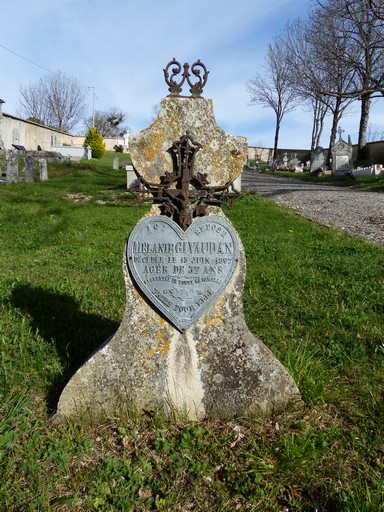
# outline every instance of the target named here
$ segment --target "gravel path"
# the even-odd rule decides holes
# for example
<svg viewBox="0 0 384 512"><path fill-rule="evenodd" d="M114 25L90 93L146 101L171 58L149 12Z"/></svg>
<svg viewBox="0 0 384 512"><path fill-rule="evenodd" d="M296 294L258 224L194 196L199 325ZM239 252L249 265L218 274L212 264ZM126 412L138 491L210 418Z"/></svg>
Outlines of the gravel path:
<svg viewBox="0 0 384 512"><path fill-rule="evenodd" d="M279 177L263 174L244 172L242 176L242 190L251 190L262 196L268 197L277 203L286 205L305 217L327 226L334 226L353 235L363 237L371 241L384 244L384 194L380 192L369 192L352 190L346 187L315 183L310 183L298 179Z"/></svg>

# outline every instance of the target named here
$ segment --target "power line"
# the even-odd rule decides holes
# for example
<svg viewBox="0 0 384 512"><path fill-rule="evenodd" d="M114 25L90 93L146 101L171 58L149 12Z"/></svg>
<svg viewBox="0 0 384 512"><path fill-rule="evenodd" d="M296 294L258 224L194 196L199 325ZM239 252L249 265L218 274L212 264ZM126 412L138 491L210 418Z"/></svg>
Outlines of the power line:
<svg viewBox="0 0 384 512"><path fill-rule="evenodd" d="M28 62L50 73L55 74L57 74L56 73L36 63L29 59L6 47L0 44L0 47L11 53Z"/></svg>
<svg viewBox="0 0 384 512"><path fill-rule="evenodd" d="M11 53L28 62L54 75L58 73L56 73L43 66L40 65L12 50L8 48L1 44L0 43L0 47ZM93 88L93 104L92 111L93 127L94 125L94 120L95 102L96 97L97 99L95 92L95 87L93 86L88 86L88 90ZM67 79L67 76L63 78ZM1 103L0 106L1 108Z"/></svg>

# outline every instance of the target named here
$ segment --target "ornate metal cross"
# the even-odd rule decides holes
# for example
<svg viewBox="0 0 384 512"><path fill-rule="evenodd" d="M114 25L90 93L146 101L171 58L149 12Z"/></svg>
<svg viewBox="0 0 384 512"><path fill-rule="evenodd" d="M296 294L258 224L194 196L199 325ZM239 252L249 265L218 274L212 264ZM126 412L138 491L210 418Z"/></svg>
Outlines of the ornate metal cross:
<svg viewBox="0 0 384 512"><path fill-rule="evenodd" d="M182 91L182 87L185 81L189 84L192 96L196 97L200 96L207 81L209 72L201 61L197 60L191 67L186 62L183 66L183 72L181 72L182 68L180 63L174 57L173 60L167 64L166 68L163 70L166 83L169 87L170 96L179 96ZM192 72L196 80L194 84L190 79L189 68ZM179 77L177 82L176 77L181 73L181 78ZM171 67L171 76L169 73ZM201 75L201 70L203 71L203 75Z"/></svg>
<svg viewBox="0 0 384 512"><path fill-rule="evenodd" d="M236 190L232 180L222 186L209 186L207 174L194 173L194 165L196 153L202 148L201 144L197 142L191 133L187 131L179 140L174 142L168 152L171 156L173 164L173 170L160 177L160 183L148 183L135 169L139 182L139 186L128 189L136 198L139 205L148 200L161 204L161 213L173 219L185 231L192 222L193 218L206 215L208 205L224 205L230 208L241 196L240 192Z"/></svg>

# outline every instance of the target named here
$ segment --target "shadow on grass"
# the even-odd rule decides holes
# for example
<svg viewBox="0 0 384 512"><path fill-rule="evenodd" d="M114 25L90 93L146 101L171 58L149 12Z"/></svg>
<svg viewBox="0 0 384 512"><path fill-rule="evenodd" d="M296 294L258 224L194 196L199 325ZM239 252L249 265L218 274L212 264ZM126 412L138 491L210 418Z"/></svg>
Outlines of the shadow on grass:
<svg viewBox="0 0 384 512"><path fill-rule="evenodd" d="M48 290L41 287L35 287L27 284L16 287L13 291L11 301L15 307L28 314L31 318L31 326L33 330L37 330L44 339L55 348L62 364L64 369L63 374L52 382L47 399L48 412L53 412L56 407L60 394L68 381L76 371L98 347L112 335L118 328L119 324L101 316L87 313L81 311L79 305L74 298L69 295Z"/></svg>

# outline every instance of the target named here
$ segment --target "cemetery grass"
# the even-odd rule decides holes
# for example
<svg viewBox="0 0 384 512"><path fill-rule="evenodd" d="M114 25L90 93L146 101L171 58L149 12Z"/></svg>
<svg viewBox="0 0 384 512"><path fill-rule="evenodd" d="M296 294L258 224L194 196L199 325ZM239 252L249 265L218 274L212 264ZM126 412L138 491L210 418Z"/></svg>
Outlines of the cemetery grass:
<svg viewBox="0 0 384 512"><path fill-rule="evenodd" d="M301 410L290 410L266 419L244 418L190 422L177 415L167 420L159 412L140 416L129 410L100 424L55 425L51 416L63 385L87 356L119 327L125 303L121 264L126 237L147 208L137 206L125 191L125 171L112 171L105 161L49 166L49 182L1 186L0 211L2 257L0 261L0 510L9 512L32 511L134 511L155 510L180 511L384 511L384 319L383 248L312 223L256 195L246 195L228 214L243 241L247 258L247 276L243 304L248 325L288 368L302 393L304 404Z"/></svg>

